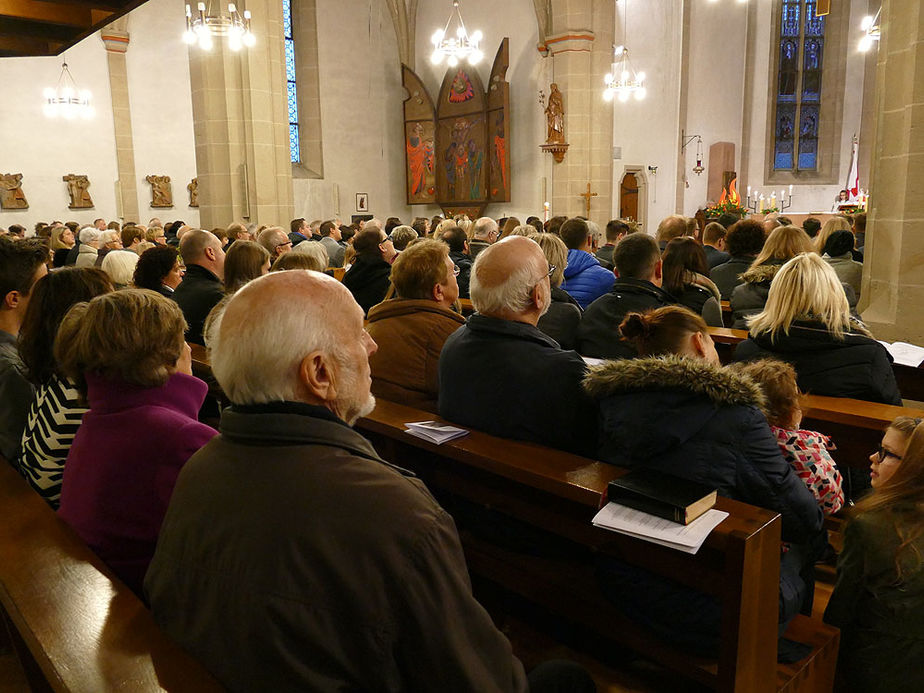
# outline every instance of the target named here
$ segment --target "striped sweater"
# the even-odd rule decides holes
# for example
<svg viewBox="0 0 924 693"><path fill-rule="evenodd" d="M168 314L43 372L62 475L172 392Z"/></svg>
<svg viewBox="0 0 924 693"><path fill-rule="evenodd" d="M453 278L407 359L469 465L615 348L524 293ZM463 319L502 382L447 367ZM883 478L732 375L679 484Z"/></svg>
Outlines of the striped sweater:
<svg viewBox="0 0 924 693"><path fill-rule="evenodd" d="M38 388L30 410L22 441L22 450L19 460L20 471L30 484L53 508L57 509L60 501L64 464L83 416L87 409L78 405L78 391L69 381L53 376L51 380Z"/></svg>

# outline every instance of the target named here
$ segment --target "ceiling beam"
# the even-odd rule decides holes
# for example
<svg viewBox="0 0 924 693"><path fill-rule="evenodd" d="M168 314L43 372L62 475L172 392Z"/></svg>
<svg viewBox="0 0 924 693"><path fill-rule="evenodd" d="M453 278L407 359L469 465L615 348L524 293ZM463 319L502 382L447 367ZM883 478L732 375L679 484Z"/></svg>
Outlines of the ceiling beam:
<svg viewBox="0 0 924 693"><path fill-rule="evenodd" d="M41 55L51 55L59 48L60 44L56 42L51 42L41 39L18 36L12 37L0 36L0 56L7 57L21 57Z"/></svg>
<svg viewBox="0 0 924 693"><path fill-rule="evenodd" d="M18 19L57 25L73 26L80 28L87 27L94 24L90 8L59 3L45 2L39 2L35 0L0 0L0 17L12 19Z"/></svg>

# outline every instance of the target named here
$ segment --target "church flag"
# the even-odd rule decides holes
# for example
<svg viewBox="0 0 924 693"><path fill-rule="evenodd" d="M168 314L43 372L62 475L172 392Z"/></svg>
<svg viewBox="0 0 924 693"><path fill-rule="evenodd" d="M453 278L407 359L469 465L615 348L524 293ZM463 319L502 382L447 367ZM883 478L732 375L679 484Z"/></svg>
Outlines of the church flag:
<svg viewBox="0 0 924 693"><path fill-rule="evenodd" d="M854 135L852 143L851 165L845 187L845 189L849 191L851 199L857 199L860 189L858 171L858 137Z"/></svg>

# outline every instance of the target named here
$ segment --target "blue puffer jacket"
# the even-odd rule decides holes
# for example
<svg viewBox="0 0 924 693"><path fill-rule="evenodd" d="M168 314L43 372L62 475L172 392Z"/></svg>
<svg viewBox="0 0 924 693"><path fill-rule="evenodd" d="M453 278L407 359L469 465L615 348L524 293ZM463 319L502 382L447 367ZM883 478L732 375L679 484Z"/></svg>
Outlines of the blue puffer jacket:
<svg viewBox="0 0 924 693"><path fill-rule="evenodd" d="M583 250L569 249L567 259L567 265L564 271L564 279L561 288L574 298L582 309L586 309L589 304L612 289L615 279L613 272L602 267L594 256Z"/></svg>

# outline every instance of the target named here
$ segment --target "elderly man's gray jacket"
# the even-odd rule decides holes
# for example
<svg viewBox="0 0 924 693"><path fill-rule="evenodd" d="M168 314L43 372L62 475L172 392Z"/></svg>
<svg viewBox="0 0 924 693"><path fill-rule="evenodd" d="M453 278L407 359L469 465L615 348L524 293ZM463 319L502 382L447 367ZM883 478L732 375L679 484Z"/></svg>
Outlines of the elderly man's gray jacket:
<svg viewBox="0 0 924 693"><path fill-rule="evenodd" d="M522 691L527 686L521 663L512 656L511 646L473 596L455 525L416 477L381 460L368 441L324 409L292 402L225 410L220 434L190 459L179 477L145 584L155 618L165 631L208 667L224 685L235 691L430 690L453 691Z"/></svg>

